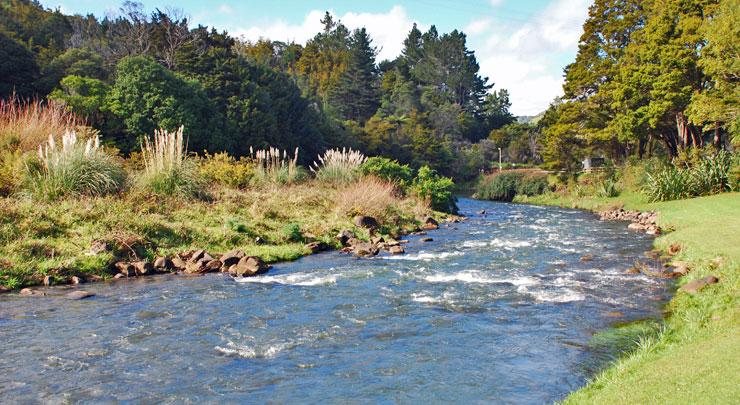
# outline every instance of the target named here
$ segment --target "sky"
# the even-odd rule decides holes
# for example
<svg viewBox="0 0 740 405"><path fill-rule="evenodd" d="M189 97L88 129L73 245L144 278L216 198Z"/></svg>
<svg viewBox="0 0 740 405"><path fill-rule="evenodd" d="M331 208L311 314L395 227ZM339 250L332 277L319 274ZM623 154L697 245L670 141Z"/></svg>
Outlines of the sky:
<svg viewBox="0 0 740 405"><path fill-rule="evenodd" d="M378 48L378 60L392 59L400 54L403 40L415 21L423 32L434 24L440 33L460 29L467 34L468 48L474 51L479 62L481 75L489 78L495 89L505 88L510 92L512 113L516 115L535 115L545 110L555 97L562 95L563 68L575 58L579 38L592 0L384 0L362 1L228 0L207 1L189 0L140 0L147 11L172 7L180 8L191 18L192 26L200 24L227 31L237 37L252 40L262 38L303 43L321 30L320 19L327 10L351 29L365 26L372 37L374 46ZM61 9L64 13L73 14L115 15L122 1L118 0L41 0L45 7Z"/></svg>

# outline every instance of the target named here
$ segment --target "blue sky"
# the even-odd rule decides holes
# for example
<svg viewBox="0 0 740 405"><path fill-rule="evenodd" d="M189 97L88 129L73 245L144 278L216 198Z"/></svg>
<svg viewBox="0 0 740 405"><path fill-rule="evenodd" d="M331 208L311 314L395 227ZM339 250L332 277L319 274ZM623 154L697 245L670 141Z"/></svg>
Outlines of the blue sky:
<svg viewBox="0 0 740 405"><path fill-rule="evenodd" d="M373 37L375 46L380 50L379 59L396 57L402 48L401 43L414 21L424 30L434 23L441 33L461 28L468 36L468 47L475 51L481 66L481 73L495 83L495 88L507 88L511 94L513 112L518 115L533 115L546 109L552 99L561 94L562 68L575 57L578 40L591 0L464 0L455 2L442 0L375 0L371 2L353 1L306 1L274 0L250 1L141 0L147 12L159 8L176 7L185 11L194 24L201 24L227 30L236 36L254 40L265 37L276 40L292 40L302 43L320 30L320 17L328 10L351 28L365 26ZM114 0L41 0L44 6L52 8L60 7L65 13L80 14L92 13L99 17L116 12L122 1Z"/></svg>

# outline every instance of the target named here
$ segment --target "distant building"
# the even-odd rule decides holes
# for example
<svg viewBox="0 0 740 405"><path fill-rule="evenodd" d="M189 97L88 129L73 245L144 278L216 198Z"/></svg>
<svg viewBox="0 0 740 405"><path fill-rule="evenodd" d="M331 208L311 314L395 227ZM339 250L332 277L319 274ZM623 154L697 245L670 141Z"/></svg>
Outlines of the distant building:
<svg viewBox="0 0 740 405"><path fill-rule="evenodd" d="M604 166L605 162L605 158L601 157L587 157L582 161L583 171L590 171L594 169L598 169Z"/></svg>

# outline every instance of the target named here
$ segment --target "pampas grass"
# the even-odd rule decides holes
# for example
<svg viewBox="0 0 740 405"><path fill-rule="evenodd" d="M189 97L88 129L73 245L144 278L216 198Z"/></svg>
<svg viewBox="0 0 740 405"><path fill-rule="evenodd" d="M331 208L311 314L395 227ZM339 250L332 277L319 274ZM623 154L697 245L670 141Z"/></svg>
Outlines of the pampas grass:
<svg viewBox="0 0 740 405"><path fill-rule="evenodd" d="M76 195L99 196L119 191L123 187L125 180L125 172L117 160L100 147L98 134L90 137L83 143L78 137L76 131L66 131L61 138L61 145L58 145L53 136L49 135L47 142L43 145L39 145L37 150L38 166L29 165L25 188L28 193L38 197L50 200L69 195Z"/></svg>
<svg viewBox="0 0 740 405"><path fill-rule="evenodd" d="M146 191L169 196L180 196L188 198L206 198L205 185L198 173L195 163L187 157L187 145L183 133L183 126L172 132L162 129L155 130L153 138L145 137L141 145L142 159L144 163L144 169L138 180L138 187Z"/></svg>
<svg viewBox="0 0 740 405"><path fill-rule="evenodd" d="M263 150L254 150L250 146L250 156L255 164L255 179L261 183L286 184L291 184L300 181L303 177L303 173L297 164L299 148L296 148L291 159L286 149L282 151L276 148L271 147Z"/></svg>
<svg viewBox="0 0 740 405"><path fill-rule="evenodd" d="M346 183L352 181L357 177L360 168L367 158L361 152L350 149L343 148L343 149L335 149L327 150L323 155L318 157L319 162L313 162L310 168L318 180L338 183Z"/></svg>

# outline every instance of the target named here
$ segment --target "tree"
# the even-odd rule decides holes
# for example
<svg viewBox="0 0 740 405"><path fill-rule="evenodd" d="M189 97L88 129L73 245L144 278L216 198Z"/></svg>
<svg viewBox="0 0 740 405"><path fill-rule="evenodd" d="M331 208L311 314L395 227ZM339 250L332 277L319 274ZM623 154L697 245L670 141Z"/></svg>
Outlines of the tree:
<svg viewBox="0 0 740 405"><path fill-rule="evenodd" d="M700 28L701 34L705 37L707 45L702 48L698 64L709 77L706 88L696 91L692 96L688 111L691 122L714 133L714 143L718 148L722 143L722 131L728 132L731 136L736 137L740 136L740 120L739 116L740 102L740 47L738 40L740 36L740 4L736 1L721 1L716 13L705 18Z"/></svg>
<svg viewBox="0 0 740 405"><path fill-rule="evenodd" d="M70 75L62 79L60 84L61 88L56 89L49 95L49 99L65 104L67 108L80 116L86 117L93 125L100 124L103 110L106 98L109 91L109 86L99 79L74 75Z"/></svg>
<svg viewBox="0 0 740 405"><path fill-rule="evenodd" d="M346 67L342 73L337 84L332 88L329 98L330 104L339 114L342 119L354 120L364 124L376 111L380 103L377 87L377 69L375 65L375 58L376 50L371 45L371 40L365 28L354 30L349 46L349 53Z"/></svg>
<svg viewBox="0 0 740 405"><path fill-rule="evenodd" d="M128 151L135 149L141 136L152 134L157 127L172 130L184 125L191 150L201 150L207 146L209 139L213 134L212 128L213 106L197 81L183 78L164 68L151 58L138 56L124 58L119 62L116 72L116 80L106 100L107 109L124 122L125 136L118 140L122 149Z"/></svg>
<svg viewBox="0 0 740 405"><path fill-rule="evenodd" d="M45 94L57 87L62 79L67 76L76 76L85 77L103 80L107 79L108 73L103 67L103 58L98 54L85 48L71 48L66 51L55 58L43 68L41 77L37 86L40 93Z"/></svg>
<svg viewBox="0 0 740 405"><path fill-rule="evenodd" d="M39 68L32 53L23 45L0 32L0 98L7 98L14 93L22 97L29 97L33 95L34 91L34 83L38 77L39 72Z"/></svg>
<svg viewBox="0 0 740 405"><path fill-rule="evenodd" d="M508 91L505 89L500 89L500 90L489 93L484 100L483 113L488 128L493 129L500 128L515 121L515 118L509 110L511 104Z"/></svg>

